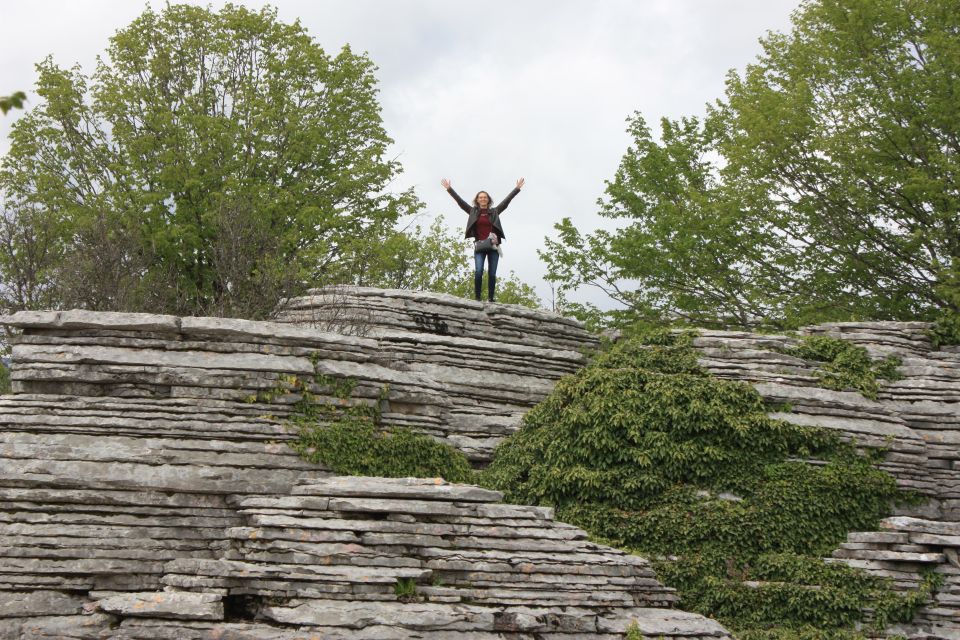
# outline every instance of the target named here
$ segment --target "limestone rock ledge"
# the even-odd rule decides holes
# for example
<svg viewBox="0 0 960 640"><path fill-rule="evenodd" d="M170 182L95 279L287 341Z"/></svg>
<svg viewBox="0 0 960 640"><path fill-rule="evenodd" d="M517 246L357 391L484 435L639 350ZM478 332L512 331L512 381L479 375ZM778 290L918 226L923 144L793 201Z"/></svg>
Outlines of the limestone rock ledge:
<svg viewBox="0 0 960 640"><path fill-rule="evenodd" d="M582 531L554 521L549 510L498 504L498 495L476 488L415 481L338 478L293 454L283 420L297 399L290 378L305 382L318 397L340 402L324 379L356 380L349 403L380 403L385 425L408 427L459 447L479 466L488 461L495 445L518 427L521 415L547 395L559 378L580 368L597 341L574 322L547 313L421 293L337 288L291 301L278 322L73 311L20 313L2 320L22 330L13 345L13 394L0 399L0 638L250 638L620 638L631 619L647 637L682 638L726 637L714 622L668 608L675 596L658 583L644 560L587 542ZM902 379L882 384L877 400L818 386L818 364L780 353L797 337L703 330L695 341L704 368L719 376L751 383L771 405L790 405L776 417L833 430L863 447L887 450L884 468L928 501L884 521L881 531L852 533L831 558L891 578L899 589L915 588L929 571L944 582L912 625L890 630L913 638L960 640L960 349L933 349L922 323L839 323L807 328L802 333L827 333L864 345L873 356L898 355Z"/></svg>
<svg viewBox="0 0 960 640"><path fill-rule="evenodd" d="M828 428L864 448L888 451L882 467L891 473L903 488L915 491L928 498L924 516L960 521L960 351L934 349L925 331L930 325L917 322L829 323L802 329L800 335L831 335L865 347L872 357L898 356L901 360L896 381L882 381L875 401L855 391L838 391L822 388L818 380L819 365L781 352L799 342L796 336L755 334L743 332L702 330L694 341L703 367L718 377L750 382L770 405L788 405L788 410L775 413L776 417L799 424Z"/></svg>
<svg viewBox="0 0 960 640"><path fill-rule="evenodd" d="M552 509L501 504L499 492L437 480L334 477L302 481L285 494L228 495L215 507L182 492L163 499L146 491L134 494L19 489L0 529L6 544L0 555L0 639L79 638L169 639L418 638L621 638L632 622L646 635L674 640L730 637L718 623L697 615L669 609L677 596L658 582L647 560L590 542L582 530L553 520Z"/></svg>
<svg viewBox="0 0 960 640"><path fill-rule="evenodd" d="M280 314L284 323L142 314L79 311L21 312L0 320L21 332L13 341L13 390L18 394L69 396L74 404L110 398L148 407L179 413L184 406L202 406L189 430L195 438L226 436L232 426L249 434L266 430L279 441L289 437L278 427L299 396L288 392L293 378L310 384L312 393L334 401L330 387L312 383L315 376L356 382L350 402L376 403L385 387L388 393L382 405L384 425L408 427L460 448L475 464L487 464L497 443L518 428L522 415L549 394L557 380L586 364L585 350L596 346L598 340L571 319L514 305L485 304L438 294L358 288L343 288L289 301L290 310ZM110 422L140 437L144 430L133 419L121 426L114 415Z"/></svg>
<svg viewBox="0 0 960 640"><path fill-rule="evenodd" d="M517 428L520 416L549 392L557 379L585 363L581 348L597 344L578 324L546 313L419 294L357 290L355 298L370 301L361 330L349 335L288 323L79 311L19 313L3 320L22 331L13 344L13 394L0 399L0 639L137 639L474 638L621 638L632 620L648 636L679 640L730 637L716 622L672 609L676 594L659 583L646 560L589 542L582 530L554 521L552 510L501 504L498 492L428 480L340 478L299 458L286 444L293 437L283 423L298 397L289 381L295 376L321 398L339 403L329 379L357 381L348 403L379 403L385 424L408 427L456 445L482 465L498 441Z"/></svg>
<svg viewBox="0 0 960 640"><path fill-rule="evenodd" d="M915 589L920 586L928 573L936 574L942 582L929 605L920 609L911 624L894 627L890 632L914 637L919 629L925 630L930 638L960 640L960 534L960 522L935 521L910 517L890 517L881 522L881 530L876 532L855 532L848 535L847 539L832 555L831 561L846 564L863 569L869 573L891 579L899 589Z"/></svg>

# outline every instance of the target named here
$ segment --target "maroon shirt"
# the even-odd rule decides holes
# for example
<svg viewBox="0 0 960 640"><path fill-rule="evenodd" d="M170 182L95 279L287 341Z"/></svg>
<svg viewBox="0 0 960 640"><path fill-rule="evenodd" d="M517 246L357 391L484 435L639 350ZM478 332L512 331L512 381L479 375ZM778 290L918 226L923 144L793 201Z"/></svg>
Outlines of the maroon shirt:
<svg viewBox="0 0 960 640"><path fill-rule="evenodd" d="M488 209L480 209L479 216L476 223L476 240L481 241L487 239L493 228L489 214Z"/></svg>
<svg viewBox="0 0 960 640"><path fill-rule="evenodd" d="M470 205L459 196L452 188L446 189L464 212L468 214L468 218L464 237L479 240L478 221L481 211L478 205ZM489 237L489 233L495 232L501 242L506 238L498 217L504 212L513 198L520 192L520 188L514 188L502 202L494 207L489 207L485 212L491 222L492 230L486 232L485 237Z"/></svg>

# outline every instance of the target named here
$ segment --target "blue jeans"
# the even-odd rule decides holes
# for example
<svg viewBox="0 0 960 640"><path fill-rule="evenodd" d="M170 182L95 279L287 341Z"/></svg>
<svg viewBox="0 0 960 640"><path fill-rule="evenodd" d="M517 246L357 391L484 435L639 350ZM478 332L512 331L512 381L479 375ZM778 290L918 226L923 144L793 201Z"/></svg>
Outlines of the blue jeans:
<svg viewBox="0 0 960 640"><path fill-rule="evenodd" d="M476 300L481 301L482 279L484 268L484 259L486 258L488 266L488 300L493 302L494 298L496 282L496 273L499 260L499 253L494 250L488 250L474 253L475 269L475 296Z"/></svg>

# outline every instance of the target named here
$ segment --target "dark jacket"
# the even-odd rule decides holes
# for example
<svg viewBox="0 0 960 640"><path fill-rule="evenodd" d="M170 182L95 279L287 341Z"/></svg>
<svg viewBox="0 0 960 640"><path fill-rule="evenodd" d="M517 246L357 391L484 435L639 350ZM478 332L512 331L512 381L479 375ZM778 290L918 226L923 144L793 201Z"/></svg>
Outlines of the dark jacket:
<svg viewBox="0 0 960 640"><path fill-rule="evenodd" d="M465 201L451 188L447 191L456 201L461 209L468 214L468 219L466 229L465 238L472 238L476 239L476 224L480 214L479 207L471 205ZM520 188L514 188L497 206L488 208L488 214L494 231L500 240L506 239L505 237L499 216L507 207L513 198L520 192Z"/></svg>

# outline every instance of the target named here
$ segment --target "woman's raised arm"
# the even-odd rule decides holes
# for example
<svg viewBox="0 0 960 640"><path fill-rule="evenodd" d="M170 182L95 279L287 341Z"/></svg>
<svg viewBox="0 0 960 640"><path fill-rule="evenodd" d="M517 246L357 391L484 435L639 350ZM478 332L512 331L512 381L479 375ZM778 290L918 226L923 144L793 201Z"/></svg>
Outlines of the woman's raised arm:
<svg viewBox="0 0 960 640"><path fill-rule="evenodd" d="M504 199L497 207L498 212L505 210L513 198L518 194L525 183L525 179L521 177L521 178L517 180L516 186Z"/></svg>
<svg viewBox="0 0 960 640"><path fill-rule="evenodd" d="M459 196L452 187L450 181L445 178L441 179L441 184L446 191L452 196L463 211L470 213L471 209L470 205Z"/></svg>

